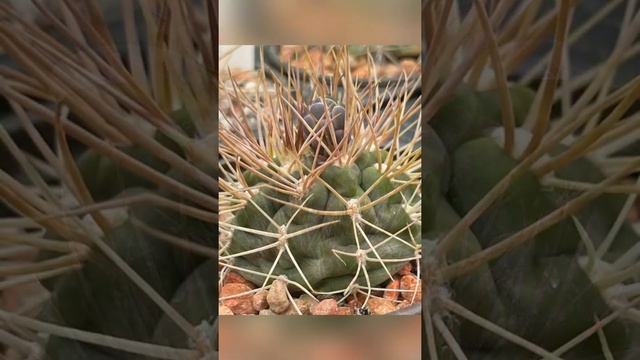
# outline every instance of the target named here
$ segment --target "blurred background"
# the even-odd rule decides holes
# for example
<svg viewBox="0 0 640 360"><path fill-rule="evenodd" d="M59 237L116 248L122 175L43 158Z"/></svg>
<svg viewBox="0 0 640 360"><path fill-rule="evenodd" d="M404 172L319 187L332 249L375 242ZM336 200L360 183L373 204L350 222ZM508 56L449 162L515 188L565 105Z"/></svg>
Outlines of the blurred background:
<svg viewBox="0 0 640 360"><path fill-rule="evenodd" d="M324 44L379 44L384 45L407 44L419 44L421 40L420 29L420 0L348 0L326 0L322 1L308 0L219 0L220 12L220 33L219 38L221 44Z"/></svg>

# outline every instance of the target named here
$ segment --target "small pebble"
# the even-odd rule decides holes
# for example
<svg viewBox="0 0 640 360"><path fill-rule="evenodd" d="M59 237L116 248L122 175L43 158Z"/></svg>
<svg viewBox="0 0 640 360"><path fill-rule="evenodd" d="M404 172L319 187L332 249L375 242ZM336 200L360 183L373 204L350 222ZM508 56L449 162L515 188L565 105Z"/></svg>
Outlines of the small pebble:
<svg viewBox="0 0 640 360"><path fill-rule="evenodd" d="M347 303L347 305L351 308L354 313L358 310L357 309L361 307L361 304L359 304L358 300L354 298L351 298Z"/></svg>
<svg viewBox="0 0 640 360"><path fill-rule="evenodd" d="M219 307L218 314L222 316L223 315L234 315L230 308L224 305L219 305Z"/></svg>
<svg viewBox="0 0 640 360"><path fill-rule="evenodd" d="M356 68L352 71L352 76L356 78L367 78L371 77L371 72L369 66L365 64L360 66Z"/></svg>
<svg viewBox="0 0 640 360"><path fill-rule="evenodd" d="M255 285L247 280L245 278L238 274L234 272L228 272L225 276L223 282L223 284L237 283L247 285L249 288L254 289Z"/></svg>
<svg viewBox="0 0 640 360"><path fill-rule="evenodd" d="M367 303L369 310L372 315L383 315L396 310L396 305L390 300L373 297L370 297Z"/></svg>
<svg viewBox="0 0 640 360"><path fill-rule="evenodd" d="M383 78L384 77L391 78L397 77L401 74L402 70L402 69L394 64L384 64L380 66L382 73Z"/></svg>
<svg viewBox="0 0 640 360"><path fill-rule="evenodd" d="M397 300L399 296L399 292L397 290L399 289L400 285L400 281L399 279L395 279L389 283L386 287L386 290L384 291L383 298L389 300Z"/></svg>
<svg viewBox="0 0 640 360"><path fill-rule="evenodd" d="M302 294L299 299L304 303L304 305L307 309L307 313L310 313L310 309L316 304L319 302L308 294Z"/></svg>
<svg viewBox="0 0 640 360"><path fill-rule="evenodd" d="M312 304L309 303L309 302L302 299L294 299L294 301L297 306L302 313L303 314L310 314L310 309Z"/></svg>
<svg viewBox="0 0 640 360"><path fill-rule="evenodd" d="M402 300L401 302L396 304L397 308L398 309L402 309L410 306L411 304L411 302L407 300Z"/></svg>
<svg viewBox="0 0 640 360"><path fill-rule="evenodd" d="M235 315L243 314L243 315L255 313L252 300L252 294L247 294L241 296L233 297L222 301L224 305L230 309ZM239 294L251 291L251 290L247 285L235 283L230 283L223 286L220 293L220 297L222 298Z"/></svg>
<svg viewBox="0 0 640 360"><path fill-rule="evenodd" d="M348 306L352 308L355 313L357 309L362 308L366 300L367 295L364 293L358 293L354 296L350 296L348 302L347 301Z"/></svg>
<svg viewBox="0 0 640 360"><path fill-rule="evenodd" d="M405 59L400 62L400 67L405 73L415 75L419 73L420 71L420 64L419 64L414 60Z"/></svg>
<svg viewBox="0 0 640 360"><path fill-rule="evenodd" d="M347 307L342 306L344 307L338 307L336 313L338 315L353 315L354 311L350 308L352 307L345 306Z"/></svg>
<svg viewBox="0 0 640 360"><path fill-rule="evenodd" d="M413 267L411 263L412 262L407 262L400 270L398 273L400 275L408 275L412 274L412 271Z"/></svg>
<svg viewBox="0 0 640 360"><path fill-rule="evenodd" d="M256 311L260 311L268 308L267 295L268 292L265 290L261 290L259 291L253 295L252 300L253 306Z"/></svg>
<svg viewBox="0 0 640 360"><path fill-rule="evenodd" d="M421 301L422 297L421 283L414 274L410 275L406 275L401 278L400 285L401 290L410 290L402 292L402 297L407 300ZM413 297L415 292L415 298Z"/></svg>
<svg viewBox="0 0 640 360"><path fill-rule="evenodd" d="M269 305L270 310L276 313L281 313L285 312L288 308L290 304L287 295L287 284L283 280L277 279L272 284L269 290L266 298Z"/></svg>
<svg viewBox="0 0 640 360"><path fill-rule="evenodd" d="M309 313L309 309L307 303L300 299L294 299L294 302L300 312L299 314L295 307L291 304L288 309L284 314L285 315L304 315Z"/></svg>
<svg viewBox="0 0 640 360"><path fill-rule="evenodd" d="M336 315L338 310L337 303L335 299L325 299L314 305L311 309L311 315Z"/></svg>

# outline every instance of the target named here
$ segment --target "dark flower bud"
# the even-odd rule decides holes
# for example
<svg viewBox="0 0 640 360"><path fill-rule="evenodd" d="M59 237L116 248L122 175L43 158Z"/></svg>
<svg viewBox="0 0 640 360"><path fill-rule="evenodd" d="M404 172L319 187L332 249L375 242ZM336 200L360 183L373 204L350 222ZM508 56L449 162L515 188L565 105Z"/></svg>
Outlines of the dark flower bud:
<svg viewBox="0 0 640 360"><path fill-rule="evenodd" d="M320 120L324 115L326 110L324 104L321 102L315 102L309 107L309 111L316 119Z"/></svg>
<svg viewBox="0 0 640 360"><path fill-rule="evenodd" d="M332 109L331 114L334 129L339 130L344 130L346 113L344 107L340 106L341 105L337 105Z"/></svg>

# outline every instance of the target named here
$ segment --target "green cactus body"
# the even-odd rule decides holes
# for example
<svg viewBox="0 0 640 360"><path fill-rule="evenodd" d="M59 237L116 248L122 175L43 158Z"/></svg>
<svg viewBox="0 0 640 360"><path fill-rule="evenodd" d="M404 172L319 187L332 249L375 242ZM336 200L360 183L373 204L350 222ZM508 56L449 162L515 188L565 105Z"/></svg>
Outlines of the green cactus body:
<svg viewBox="0 0 640 360"><path fill-rule="evenodd" d="M162 313L159 307L121 272L113 270L113 266L104 255L94 252L83 268L56 281L51 301L41 314L40 318L60 324L94 332L140 341L151 341L155 332L171 334L162 340L174 344L181 341L181 333L175 334L174 324L161 317ZM111 230L106 237L109 246L164 298L189 309L191 315L188 319L194 326L215 315L215 282L212 278L215 268L208 275L209 287L204 287L205 281L201 280L202 270L196 270L196 266L202 262L202 258L179 249L139 230L133 224L134 219L156 229L168 229L183 236L197 238L202 245L213 240L215 233L203 223L198 224L171 211L147 209L134 209L127 221ZM46 353L54 354L58 351L80 354L86 350L86 345L73 346L69 341L49 341ZM201 285L200 292L206 292L211 304L200 304L182 305L186 292L198 290L184 288L195 288L194 281ZM137 358L112 350L103 351L119 359ZM198 292L193 300L204 301ZM208 228L209 235L202 234ZM204 291L214 286L212 291ZM64 346L72 346L73 350Z"/></svg>
<svg viewBox="0 0 640 360"><path fill-rule="evenodd" d="M410 78L400 86L404 94L380 93L376 91L377 84L372 82L364 87L353 85L354 91L345 91L321 83L299 84L295 78L290 78L290 84L275 87L284 93L312 93L311 102L304 98L287 99L277 96L259 100L255 110L256 123L253 130L243 125L246 120L232 113L225 120L230 126L221 128L221 152L229 165L223 185L223 213L229 214L221 220L221 256L222 266L240 274L259 288L267 287L277 278L287 282L289 295L302 296L303 292L318 299L333 297L340 306L346 306L349 297L365 293L367 298L381 295L380 290L409 262L420 259L421 200L420 123L416 113L419 97L414 97L409 87Z"/></svg>
<svg viewBox="0 0 640 360"><path fill-rule="evenodd" d="M104 236L105 241L120 258L124 261L163 298L182 311L194 327L209 319L216 313L214 308L217 285L212 277L216 270L213 261L205 262L202 256L175 246L142 230L139 226L144 226L183 238L193 243L205 246L212 244L216 236L214 224L182 214L172 209L141 204L130 207L125 221L111 228ZM52 290L52 298L40 314L41 319L84 330L139 341L156 341L161 344L189 348L186 335L164 316L161 309L135 284L102 253L94 250L81 269L46 283ZM79 169L94 199L109 199L117 195L145 191L182 203L188 202L178 194L172 194L127 171L114 162L90 150L85 153L79 162ZM142 359L137 355L80 343L52 336L45 351L54 359L86 358L125 359ZM166 172L169 177L200 191L207 191L179 171L172 170L141 149L133 147L133 157L159 171ZM204 169L210 176L216 176L214 171Z"/></svg>
<svg viewBox="0 0 640 360"><path fill-rule="evenodd" d="M446 149L451 153L462 144L472 139L483 136L483 132L489 128L501 125L501 112L498 99L500 94L495 90L479 92L462 85L454 97L440 109L430 122L430 126L434 129L438 136L445 145ZM512 99L514 118L517 127L523 124L535 95L529 88L515 86L510 88L510 94Z"/></svg>
<svg viewBox="0 0 640 360"><path fill-rule="evenodd" d="M477 270L452 282L450 292L460 303L468 309L478 314L483 314L489 320L497 324L506 325L506 310L499 295L498 290L489 266L484 265ZM439 196L435 199L436 207L433 220L434 225L423 236L427 239L432 240L440 238L456 224L460 219L457 213L443 196ZM493 347L504 341L495 335L491 334L468 322L463 322L456 325L459 336L465 341L463 345L472 348L482 348ZM471 231L466 231L463 239L450 255L451 261L457 261L476 253L482 249L479 241Z"/></svg>
<svg viewBox="0 0 640 360"><path fill-rule="evenodd" d="M278 232L289 223L286 233L291 234L322 224L331 224L286 240L293 258L286 254L281 255L276 263L281 246L235 258L234 266L261 273L282 275L298 283L311 285L313 291L333 291L345 289L351 282L358 269L358 259L354 256L342 255L333 251L337 250L347 253L356 253L359 245L361 250L367 251L373 246L381 259L401 259L414 257L415 248L410 245L419 233L419 226L415 224L403 207L401 190L364 210L339 216L303 210L299 211L294 205L300 206L306 199L305 208L328 212L347 211L352 204L358 209L382 198L399 186L395 179L383 174L374 160L382 153L364 153L350 166L329 166L303 196L284 196L264 187L235 216L234 225L243 228L234 232L229 248L230 254L242 253L273 244L278 239L254 233L258 231ZM368 280L362 271L355 282L362 287L378 285L389 277L380 262L368 261L366 265ZM266 278L247 271L242 275L260 286ZM402 262L385 264L392 275L402 267ZM377 230L357 219L360 218L383 229ZM266 183L258 181L251 184L259 188ZM363 229L364 235L354 225L354 220ZM377 258L370 250L367 257ZM273 219L274 225L265 215ZM408 193L413 190L407 187Z"/></svg>
<svg viewBox="0 0 640 360"><path fill-rule="evenodd" d="M469 310L499 326L545 349L556 349L593 325L595 318L602 319L613 311L607 296L583 267L585 251L579 232L571 218L566 218L545 230L515 250L511 251L463 276L454 279L448 284L451 298ZM433 202L426 205L422 237L428 240L436 240L442 237L518 164L518 159L505 151L497 139L487 137L500 131L500 112L495 92L478 92L463 87L432 119L433 134L429 137L437 139L431 149L435 160L427 164L425 178L445 179L442 168L451 169L446 185L433 186L426 196ZM525 172L476 220L447 256L447 263L455 263L498 243L544 217L576 196L577 192L550 186L532 172ZM497 335L463 319L455 327L457 340L470 359L509 358L527 359L536 357ZM613 225L624 202L624 195L605 194L576 214L597 248L602 242ZM620 318L603 328L611 352L616 358L626 356L639 326ZM554 173L559 179L596 183L605 178L600 171L589 159L579 158ZM626 221L602 259L609 262L616 259L640 240ZM569 359L602 358L602 347L597 336L592 336L561 357ZM516 125L521 125L533 98L529 90L515 87L510 90L513 101ZM440 159L447 159L445 166Z"/></svg>
<svg viewBox="0 0 640 360"><path fill-rule="evenodd" d="M199 322L206 321L215 314L217 305L216 303L218 292L217 283L212 280L212 276L217 270L217 264L212 260L208 260L197 267L183 282L175 292L171 300L171 306L182 313L188 321L195 325L199 325ZM157 344L179 348L189 348L189 340L182 330L165 314L160 320L153 333L153 342Z"/></svg>
<svg viewBox="0 0 640 360"><path fill-rule="evenodd" d="M106 157L93 150L88 150L79 157L78 162L78 166L87 187L90 191L95 201L102 201L110 199L117 195L126 189L133 187L148 188L153 188L153 184L148 180L135 174L124 168L114 160ZM130 146L122 149L127 155L162 173L166 172L170 168L167 164L153 157L144 149L138 146Z"/></svg>
<svg viewBox="0 0 640 360"><path fill-rule="evenodd" d="M576 215L580 220L591 237L595 247L600 245L613 225L619 212L625 201L625 196L620 194L605 194L594 200L593 205L586 208ZM559 179L596 183L604 179L604 175L601 170L588 159L581 158L572 162L554 173ZM623 222L617 235L611 245L609 255L626 251L638 242L638 236L634 231L628 221ZM566 200L576 195L575 191L556 189L548 193L559 207L566 202ZM605 256L605 260L611 260L609 256Z"/></svg>
<svg viewBox="0 0 640 360"><path fill-rule="evenodd" d="M3 94L5 114L0 122L0 147L3 151L0 187L2 268L1 358L56 360L189 360L218 358L214 327L217 302L218 242L218 147L216 130L218 125L218 87L224 80L218 78L216 30L212 21L206 21L190 32L199 14L216 13L214 2L187 3L188 9L174 2L159 13L158 3L141 6L130 3L114 13L109 1L98 1L86 6L41 7L56 28L46 28L16 7L1 5L5 26L23 26L12 39L0 39L2 49L15 48L17 52L2 52L4 69L20 80L11 96ZM163 27L166 34L181 34L179 41L153 35L151 29L163 19L172 19ZM152 56L144 48L154 40L164 49ZM95 36L76 38L74 23ZM17 49L29 50L25 57Z"/></svg>
<svg viewBox="0 0 640 360"><path fill-rule="evenodd" d="M110 199L127 189L138 187L150 189L154 187L152 182L131 172L116 161L102 155L94 149L88 149L78 159L78 167L85 183L95 201L102 201ZM125 154L161 173L167 172L171 168L166 163L158 159L141 146L137 145L131 145L121 148ZM196 130L185 109L180 109L172 112L172 118L176 124L186 135L193 137ZM184 152L181 147L160 131L156 131L153 138L166 148L184 157Z"/></svg>

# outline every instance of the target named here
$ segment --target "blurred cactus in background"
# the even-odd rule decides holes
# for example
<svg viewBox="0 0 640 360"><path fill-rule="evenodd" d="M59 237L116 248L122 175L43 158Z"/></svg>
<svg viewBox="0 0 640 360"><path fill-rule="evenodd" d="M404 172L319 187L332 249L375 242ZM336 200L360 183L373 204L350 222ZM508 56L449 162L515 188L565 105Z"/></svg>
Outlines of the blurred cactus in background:
<svg viewBox="0 0 640 360"><path fill-rule="evenodd" d="M635 359L639 356L640 322L640 238L636 218L631 217L639 188L640 154L631 146L640 139L637 104L640 93L640 73L620 78L616 70L633 55L640 27L640 14L634 1L607 3L588 20L572 27L572 16L587 2L557 1L490 2L477 0L470 2L449 1L427 2L424 7L425 71L422 91L425 150L422 239L424 286L423 308L425 353L429 359ZM572 72L569 50L581 36L617 7L625 9L618 38L610 56L587 71ZM540 46L550 41L552 46L540 55Z"/></svg>
<svg viewBox="0 0 640 360"><path fill-rule="evenodd" d="M34 359L216 359L217 239L217 142L215 137L217 102L217 25L212 1L121 2L114 8L123 15L115 38L101 11L102 1L64 2L42 6L36 2L38 24L29 21L5 3L1 3L0 45L16 66L0 65L0 90L27 134L30 144L16 142L2 126L0 139L11 160L19 163L19 169L0 171L0 194L11 215L1 219L0 236L4 250L15 246L33 249L36 254L25 262L2 266L3 289L39 281L44 286L19 309L0 309L2 342L9 348L9 356ZM48 124L47 134L33 127L37 120ZM23 147L34 144L35 152L26 152Z"/></svg>

